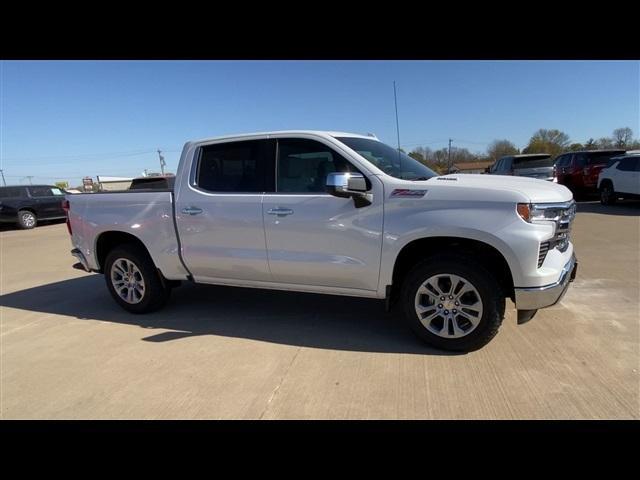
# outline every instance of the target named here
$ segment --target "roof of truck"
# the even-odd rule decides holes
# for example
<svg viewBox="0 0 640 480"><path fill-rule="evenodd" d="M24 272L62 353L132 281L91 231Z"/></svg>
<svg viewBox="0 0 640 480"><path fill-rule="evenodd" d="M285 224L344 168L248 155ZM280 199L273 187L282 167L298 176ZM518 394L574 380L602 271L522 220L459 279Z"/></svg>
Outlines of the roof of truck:
<svg viewBox="0 0 640 480"><path fill-rule="evenodd" d="M326 135L334 137L348 137L365 138L377 140L379 139L373 134L361 134L345 132L314 130L283 130L281 131L274 131L258 132L238 134L227 135L197 140L193 141L193 143L200 143L218 140L249 137L269 135L275 135L290 134L294 135L299 134L305 134Z"/></svg>

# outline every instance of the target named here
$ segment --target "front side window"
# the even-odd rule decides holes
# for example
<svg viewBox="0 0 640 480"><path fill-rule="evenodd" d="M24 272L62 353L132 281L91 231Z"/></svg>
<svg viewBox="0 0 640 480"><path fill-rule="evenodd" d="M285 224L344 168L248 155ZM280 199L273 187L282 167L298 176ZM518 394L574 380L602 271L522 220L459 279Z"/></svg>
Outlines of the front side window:
<svg viewBox="0 0 640 480"><path fill-rule="evenodd" d="M560 156L556 163L557 168L558 167L566 167L570 166L571 163L572 155L564 155Z"/></svg>
<svg viewBox="0 0 640 480"><path fill-rule="evenodd" d="M215 144L202 147L196 173L195 183L199 188L212 192L238 192L249 193L266 191L268 179L267 172L271 163L275 149L275 142L271 140L254 140Z"/></svg>
<svg viewBox="0 0 640 480"><path fill-rule="evenodd" d="M423 164L402 152L379 141L367 138L351 137L336 137L336 139L343 143L366 159L368 161L387 174L393 177L408 180L426 180L439 175Z"/></svg>
<svg viewBox="0 0 640 480"><path fill-rule="evenodd" d="M327 146L315 140L301 139L278 139L277 174L276 188L277 192L288 193L317 193L326 191L326 178L329 173L338 172L357 172L356 168L349 163L345 158Z"/></svg>

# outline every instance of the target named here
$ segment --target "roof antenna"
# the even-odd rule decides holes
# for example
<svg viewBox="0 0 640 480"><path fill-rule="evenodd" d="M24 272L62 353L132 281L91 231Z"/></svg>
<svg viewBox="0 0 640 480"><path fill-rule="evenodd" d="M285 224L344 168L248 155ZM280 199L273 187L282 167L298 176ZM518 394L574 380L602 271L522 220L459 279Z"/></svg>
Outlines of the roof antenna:
<svg viewBox="0 0 640 480"><path fill-rule="evenodd" d="M393 83L394 89L395 112L396 118L397 139L398 147L398 156L400 172L400 176L402 179L401 151L400 146L399 121L398 120L397 97L396 90L396 84L395 79Z"/></svg>

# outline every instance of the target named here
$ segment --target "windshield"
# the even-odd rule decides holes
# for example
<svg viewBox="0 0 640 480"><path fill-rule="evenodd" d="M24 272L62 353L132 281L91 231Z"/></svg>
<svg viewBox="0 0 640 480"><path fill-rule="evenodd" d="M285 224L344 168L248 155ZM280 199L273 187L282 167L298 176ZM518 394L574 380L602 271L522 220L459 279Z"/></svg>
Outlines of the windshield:
<svg viewBox="0 0 640 480"><path fill-rule="evenodd" d="M363 138L351 137L335 137L340 141L355 151L388 175L398 178L408 180L426 180L439 175L421 163L396 149L376 140Z"/></svg>

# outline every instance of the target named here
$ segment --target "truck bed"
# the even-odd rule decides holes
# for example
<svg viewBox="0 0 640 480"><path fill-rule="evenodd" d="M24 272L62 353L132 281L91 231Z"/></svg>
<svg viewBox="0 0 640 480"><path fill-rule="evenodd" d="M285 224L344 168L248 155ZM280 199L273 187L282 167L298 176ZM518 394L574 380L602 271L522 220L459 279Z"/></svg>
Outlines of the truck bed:
<svg viewBox="0 0 640 480"><path fill-rule="evenodd" d="M155 264L168 279L186 279L187 273L179 256L179 245L175 224L173 195L172 191L142 190L140 191L108 192L85 194L75 194L65 196L70 204L69 216L72 232L72 245L83 253L91 269L98 270L102 267L96 257L96 252L101 235L106 232L122 232L136 237L146 246Z"/></svg>

